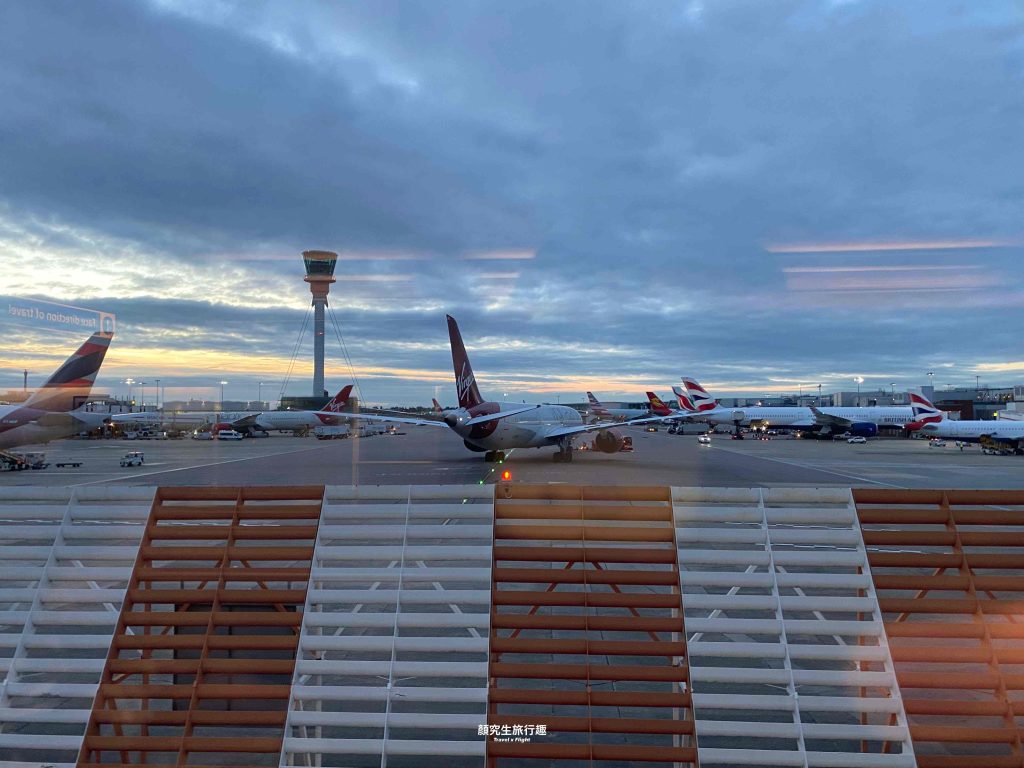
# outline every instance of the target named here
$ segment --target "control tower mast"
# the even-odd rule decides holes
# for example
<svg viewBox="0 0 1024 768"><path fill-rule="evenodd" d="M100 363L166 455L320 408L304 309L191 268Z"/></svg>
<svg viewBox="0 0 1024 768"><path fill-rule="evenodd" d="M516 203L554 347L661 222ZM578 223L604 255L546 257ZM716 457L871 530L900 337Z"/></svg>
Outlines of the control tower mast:
<svg viewBox="0 0 1024 768"><path fill-rule="evenodd" d="M304 279L309 285L312 296L312 305L314 309L314 352L313 397L326 397L324 382L324 361L325 309L328 304L327 299L331 284L336 281L333 276L338 256L335 252L310 250L302 252L306 274Z"/></svg>

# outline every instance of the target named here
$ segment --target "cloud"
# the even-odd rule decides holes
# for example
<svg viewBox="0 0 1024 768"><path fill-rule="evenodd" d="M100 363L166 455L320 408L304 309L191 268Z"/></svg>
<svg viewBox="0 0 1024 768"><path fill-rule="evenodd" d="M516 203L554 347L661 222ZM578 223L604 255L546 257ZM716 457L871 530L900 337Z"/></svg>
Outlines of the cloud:
<svg viewBox="0 0 1024 768"><path fill-rule="evenodd" d="M412 372L404 381L388 371L423 371L428 379L447 369L443 313L460 318L480 376L540 397L549 385L617 387L619 396L655 382L672 383L682 368L736 388L764 389L774 378L818 383L857 369L910 386L939 361L956 360L962 373L1018 357L1024 288L1021 229L1024 103L1024 16L1013 4L904 3L541 3L349 4L152 1L8 7L0 35L0 248L4 292L118 308L125 367L159 368L166 354L214 361L220 375L244 381L289 362L309 300L298 257L305 248L329 248L341 254L331 300L355 365L376 400L428 398L434 386Z"/></svg>

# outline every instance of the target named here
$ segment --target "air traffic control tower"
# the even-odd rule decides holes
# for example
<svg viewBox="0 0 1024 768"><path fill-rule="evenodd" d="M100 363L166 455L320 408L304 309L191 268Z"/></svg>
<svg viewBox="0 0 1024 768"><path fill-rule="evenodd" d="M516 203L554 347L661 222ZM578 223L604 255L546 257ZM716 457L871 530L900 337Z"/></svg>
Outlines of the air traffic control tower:
<svg viewBox="0 0 1024 768"><path fill-rule="evenodd" d="M310 250L302 252L306 275L304 279L309 285L312 296L312 305L314 309L314 366L312 396L318 398L327 395L324 384L324 360L325 310L328 304L327 299L331 284L336 281L333 276L338 256L335 252Z"/></svg>

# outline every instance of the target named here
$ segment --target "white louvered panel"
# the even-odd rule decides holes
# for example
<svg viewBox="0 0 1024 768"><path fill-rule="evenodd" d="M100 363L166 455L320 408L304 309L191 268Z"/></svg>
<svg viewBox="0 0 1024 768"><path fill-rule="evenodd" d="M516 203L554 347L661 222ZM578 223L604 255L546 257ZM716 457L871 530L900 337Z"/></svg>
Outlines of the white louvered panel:
<svg viewBox="0 0 1024 768"><path fill-rule="evenodd" d="M701 763L718 766L832 766L848 768L915 765L909 735L851 494L847 489L672 489L696 723Z"/></svg>
<svg viewBox="0 0 1024 768"><path fill-rule="evenodd" d="M422 756L428 764L483 765L485 740L477 736L477 726L486 723L487 670L493 525L493 485L433 487L328 487L315 549L281 761L282 766L346 765L367 762L386 764L388 756Z"/></svg>
<svg viewBox="0 0 1024 768"><path fill-rule="evenodd" d="M154 488L52 488L13 488L0 491L0 547L5 561L0 576L0 622L4 626L5 675L0 693L0 749L5 766L74 764L154 495Z"/></svg>

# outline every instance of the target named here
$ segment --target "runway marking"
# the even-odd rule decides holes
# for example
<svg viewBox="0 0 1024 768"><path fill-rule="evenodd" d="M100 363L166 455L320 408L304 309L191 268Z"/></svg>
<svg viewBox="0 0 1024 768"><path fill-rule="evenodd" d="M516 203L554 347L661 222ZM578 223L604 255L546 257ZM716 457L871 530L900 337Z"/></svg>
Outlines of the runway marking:
<svg viewBox="0 0 1024 768"><path fill-rule="evenodd" d="M358 463L367 465L374 464L440 464L445 463L432 460L359 460Z"/></svg>
<svg viewBox="0 0 1024 768"><path fill-rule="evenodd" d="M101 483L114 482L159 474L200 469L219 465L272 457L314 450L318 450L321 446L316 446L255 456L250 456L182 467L175 469L165 469L148 472L135 473L121 476L116 475L107 480L98 480L75 484L69 487L77 487Z"/></svg>
<svg viewBox="0 0 1024 768"><path fill-rule="evenodd" d="M903 489L907 487L898 485L838 471L821 469L804 464L777 458L760 456L718 446L713 446L719 450L729 452L734 454L762 460L775 462L808 470L849 478L893 488Z"/></svg>

